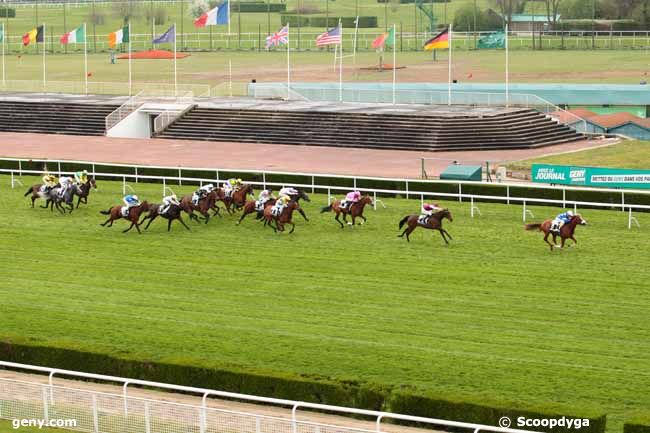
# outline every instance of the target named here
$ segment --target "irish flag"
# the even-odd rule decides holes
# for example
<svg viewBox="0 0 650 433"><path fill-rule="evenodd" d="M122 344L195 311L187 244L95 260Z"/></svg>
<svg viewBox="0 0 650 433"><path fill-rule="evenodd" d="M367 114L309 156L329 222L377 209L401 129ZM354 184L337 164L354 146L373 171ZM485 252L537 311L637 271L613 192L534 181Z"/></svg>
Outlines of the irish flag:
<svg viewBox="0 0 650 433"><path fill-rule="evenodd" d="M372 43L372 48L377 49L382 48L385 46L391 47L395 42L395 35L394 28L391 28L389 31L384 33L375 39Z"/></svg>
<svg viewBox="0 0 650 433"><path fill-rule="evenodd" d="M229 9L228 0L226 0L220 5L208 11L195 20L194 23L195 27L200 28L211 25L228 24L229 22Z"/></svg>
<svg viewBox="0 0 650 433"><path fill-rule="evenodd" d="M85 37L84 24L76 29L61 36L60 40L61 44L78 43L85 43Z"/></svg>
<svg viewBox="0 0 650 433"><path fill-rule="evenodd" d="M126 26L121 29L115 32L109 33L108 37L109 41L109 47L114 49L117 44L128 43L129 41L129 28L130 27Z"/></svg>

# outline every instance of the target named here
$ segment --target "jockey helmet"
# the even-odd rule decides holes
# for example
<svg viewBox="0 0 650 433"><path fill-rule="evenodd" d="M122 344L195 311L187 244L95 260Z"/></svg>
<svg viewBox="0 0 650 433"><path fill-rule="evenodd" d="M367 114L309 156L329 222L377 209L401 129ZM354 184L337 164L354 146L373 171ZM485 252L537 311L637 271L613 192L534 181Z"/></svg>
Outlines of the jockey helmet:
<svg viewBox="0 0 650 433"><path fill-rule="evenodd" d="M575 216L574 215L574 214L573 212L569 210L568 212L567 210L567 215L571 217Z"/></svg>

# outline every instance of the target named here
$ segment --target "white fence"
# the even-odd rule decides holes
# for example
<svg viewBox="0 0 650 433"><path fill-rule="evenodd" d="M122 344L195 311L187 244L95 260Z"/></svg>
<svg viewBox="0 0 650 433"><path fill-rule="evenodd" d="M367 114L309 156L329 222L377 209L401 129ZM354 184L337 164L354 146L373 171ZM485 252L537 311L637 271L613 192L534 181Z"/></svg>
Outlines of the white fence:
<svg viewBox="0 0 650 433"><path fill-rule="evenodd" d="M482 431L501 433L524 433L523 430L375 411L248 395L184 386L50 368L0 361L0 367L49 374L49 380L47 384L0 378L0 418L9 419L76 420L75 430L98 433L149 433L153 431L164 431L168 433L330 433L382 433L382 420L391 419L426 424L433 428L462 428L478 433ZM208 404L208 397L234 399L250 403L260 403L291 409L291 418L285 418L258 413L211 408ZM338 418L337 425L300 420L297 412L300 408L322 411L339 415L359 415L374 419L374 429L354 427L347 425ZM130 396L127 389L132 385L198 396L196 404L183 404L155 399ZM88 379L122 385L120 394L55 385L53 380L55 375L78 379Z"/></svg>

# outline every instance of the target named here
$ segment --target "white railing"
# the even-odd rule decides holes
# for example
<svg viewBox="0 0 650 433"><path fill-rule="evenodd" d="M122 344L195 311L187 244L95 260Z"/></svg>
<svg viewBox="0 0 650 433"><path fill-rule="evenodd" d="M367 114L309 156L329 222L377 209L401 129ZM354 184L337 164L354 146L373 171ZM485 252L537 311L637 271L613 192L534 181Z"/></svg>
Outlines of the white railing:
<svg viewBox="0 0 650 433"><path fill-rule="evenodd" d="M48 384L9 379L0 379L0 418L11 419L75 419L78 425L70 429L98 433L149 432L152 425L163 426L166 432L183 433L190 431L222 433L226 431L233 433L352 433L356 432L382 433L382 420L390 419L425 424L435 428L459 428L471 430L475 433L482 431L501 433L532 433L528 431L479 424L413 416L392 413L249 395L185 386L36 366L0 361L0 367L48 374ZM208 397L234 399L251 403L259 403L291 409L291 418L285 418L258 413L219 409L208 407ZM339 425L326 424L298 419L299 408L316 410L341 415L360 415L374 418L374 429L347 426L339 417L336 421ZM133 397L128 394L129 386L138 386L188 394L197 396L197 404L181 404L159 399ZM116 394L53 384L53 380L54 376L116 383L121 385L122 393Z"/></svg>
<svg viewBox="0 0 650 433"><path fill-rule="evenodd" d="M167 95L163 90L157 89L152 90L144 90L131 97L105 118L105 134L117 124L144 104L149 103L162 102L166 103L193 104L193 92L181 92L173 88ZM178 113L180 115L184 114L190 107L185 110L169 110L169 111ZM161 119L158 124L162 124L163 120ZM175 117L172 121L178 117Z"/></svg>
<svg viewBox="0 0 650 433"><path fill-rule="evenodd" d="M126 101L122 105L106 116L105 121L105 132L108 133L108 131L133 112L140 106L141 106L143 102L140 97L144 91L142 91L137 94L131 97Z"/></svg>
<svg viewBox="0 0 650 433"><path fill-rule="evenodd" d="M508 204L517 203L523 206L522 218L524 222L531 213L527 206L534 205L552 205L563 208L573 208L575 212L580 207L588 207L608 209L619 209L624 212L628 212L628 229L634 223L638 226L632 211L650 211L650 205L634 204L626 202L626 196L631 194L647 196L650 202L650 191L643 190L544 185L531 183L500 183L465 181L431 180L358 176L254 170L153 166L76 161L12 158L0 158L0 161L14 161L19 166L15 169L0 169L0 173L10 174L12 188L17 184L15 177L25 175L41 175L43 170L29 170L22 167L22 163L48 163L48 171L59 174L73 174L60 168L62 163L75 164L87 166L90 176L122 181L122 190L125 195L128 187L133 188L128 182L153 181L162 182L162 196L166 195L166 189L171 182L180 185L184 182L193 184L220 183L226 179L220 177L220 172L237 173L246 183L266 189L268 187L281 187L289 184L295 187L326 192L330 203L334 194L345 193L352 189L359 190L373 195L375 210L377 206L377 194L401 195L407 198L419 198L423 203L426 198L451 199L470 202L471 217L478 208L476 201L489 201ZM568 194L587 191L613 194L620 197L620 202L597 202L577 200L568 198ZM513 195L518 188L523 188L561 193L562 198L551 199ZM501 195L492 195L463 192L463 188L485 186L501 188ZM397 189L381 188L366 188L359 185L365 181L386 182L397 182L405 186ZM412 185L452 185L456 187L456 192L443 192L414 189ZM309 183L293 182L274 182L266 179L272 175L293 176L311 179ZM178 176L158 176L140 174L147 169L174 170ZM96 167L116 167L133 169L133 174L103 172ZM183 170L215 173L214 177L195 177L183 176ZM326 182L330 179L344 179L350 181L348 186L335 186L325 183L319 183L321 179ZM262 181L246 178L251 174L261 177Z"/></svg>
<svg viewBox="0 0 650 433"><path fill-rule="evenodd" d="M41 80L6 80L4 84L0 81L0 91L5 92L14 92L78 94L106 95L125 96L129 96L129 87L123 82L98 82L89 80L87 89L83 81L46 81L45 83ZM186 93L191 92L198 95L205 94L209 96L210 86L201 84L179 84L176 86L168 83L142 82L133 82L131 88L132 93L138 93L143 91L155 96L170 96L175 93Z"/></svg>

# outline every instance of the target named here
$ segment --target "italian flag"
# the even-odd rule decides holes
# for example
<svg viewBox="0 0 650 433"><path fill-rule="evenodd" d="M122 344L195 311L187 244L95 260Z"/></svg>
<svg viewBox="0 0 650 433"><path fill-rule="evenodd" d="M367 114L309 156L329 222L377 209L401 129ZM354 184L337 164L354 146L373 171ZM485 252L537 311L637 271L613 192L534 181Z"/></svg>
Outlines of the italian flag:
<svg viewBox="0 0 650 433"><path fill-rule="evenodd" d="M375 39L372 43L372 48L377 49L382 48L385 46L389 47L394 45L395 41L395 36L394 27L389 30L389 31L384 33Z"/></svg>
<svg viewBox="0 0 650 433"><path fill-rule="evenodd" d="M126 26L121 29L115 32L110 33L108 37L109 41L109 47L114 49L117 44L127 43L130 42L129 37L129 28L130 27Z"/></svg>
<svg viewBox="0 0 650 433"><path fill-rule="evenodd" d="M85 37L84 24L76 29L70 32L64 34L60 39L61 44L78 43L84 43L86 38Z"/></svg>

